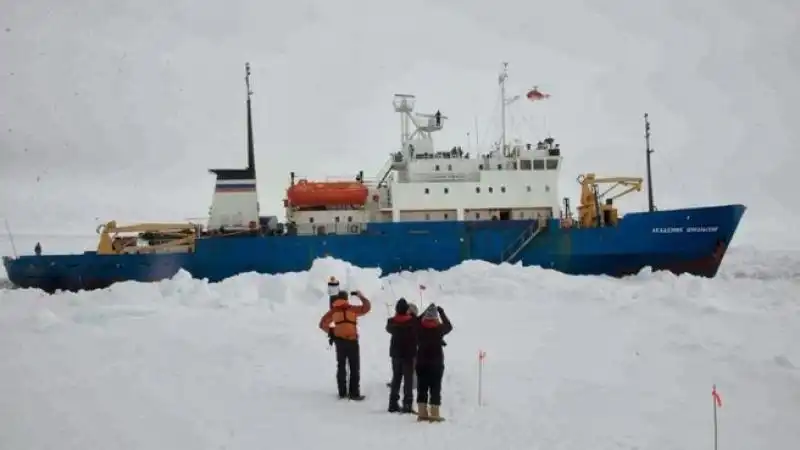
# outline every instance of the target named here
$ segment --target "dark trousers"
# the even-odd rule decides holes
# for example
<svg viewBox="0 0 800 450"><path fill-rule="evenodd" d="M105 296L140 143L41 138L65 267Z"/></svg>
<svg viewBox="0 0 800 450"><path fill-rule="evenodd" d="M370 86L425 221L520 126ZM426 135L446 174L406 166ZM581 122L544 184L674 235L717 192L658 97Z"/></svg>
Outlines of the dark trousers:
<svg viewBox="0 0 800 450"><path fill-rule="evenodd" d="M403 406L411 406L413 402L413 386L414 364L413 358L392 358L392 379L390 387L390 404L396 404L400 399L400 388L402 382L403 390Z"/></svg>
<svg viewBox="0 0 800 450"><path fill-rule="evenodd" d="M356 396L360 395L360 348L358 340L336 339L334 341L336 351L337 367L336 377L339 396ZM349 369L349 386L347 380L347 369Z"/></svg>
<svg viewBox="0 0 800 450"><path fill-rule="evenodd" d="M441 405L441 394L442 380L444 372L444 364L438 365L417 365L416 369L417 377L417 403L426 403L432 405Z"/></svg>

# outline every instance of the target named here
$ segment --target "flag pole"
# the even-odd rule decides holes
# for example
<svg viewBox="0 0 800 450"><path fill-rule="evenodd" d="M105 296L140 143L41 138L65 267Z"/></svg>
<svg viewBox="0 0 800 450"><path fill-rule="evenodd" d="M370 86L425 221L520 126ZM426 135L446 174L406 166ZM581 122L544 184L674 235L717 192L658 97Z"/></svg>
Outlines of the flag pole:
<svg viewBox="0 0 800 450"><path fill-rule="evenodd" d="M722 406L721 398L717 392L716 385L712 385L713 419L714 450L718 450L718 428L717 409Z"/></svg>

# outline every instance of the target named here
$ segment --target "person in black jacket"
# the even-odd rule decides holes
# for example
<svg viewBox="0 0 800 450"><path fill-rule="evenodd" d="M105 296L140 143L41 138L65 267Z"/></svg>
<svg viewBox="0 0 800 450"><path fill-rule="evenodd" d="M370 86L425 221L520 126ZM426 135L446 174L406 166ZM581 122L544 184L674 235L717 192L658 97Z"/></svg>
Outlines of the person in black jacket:
<svg viewBox="0 0 800 450"><path fill-rule="evenodd" d="M389 412L414 413L412 406L413 402L413 390L414 360L417 349L417 318L409 312L409 303L403 298L399 298L395 306L395 315L387 320L386 331L391 334L390 349L390 356L392 364L392 378L390 386ZM402 408L399 404L401 382L403 386Z"/></svg>
<svg viewBox="0 0 800 450"><path fill-rule="evenodd" d="M418 420L437 421L444 421L440 414L442 380L445 368L443 347L444 343L443 337L452 331L453 327L443 308L431 303L421 315L418 330L418 346L416 360Z"/></svg>

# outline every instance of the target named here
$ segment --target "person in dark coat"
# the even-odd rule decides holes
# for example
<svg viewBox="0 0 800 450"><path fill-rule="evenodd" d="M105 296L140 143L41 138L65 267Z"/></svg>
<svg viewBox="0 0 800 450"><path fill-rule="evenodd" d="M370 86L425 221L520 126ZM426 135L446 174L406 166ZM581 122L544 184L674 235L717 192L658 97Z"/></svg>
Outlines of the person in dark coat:
<svg viewBox="0 0 800 450"><path fill-rule="evenodd" d="M439 421L444 420L440 415L442 381L445 368L443 347L444 343L443 337L452 331L453 327L443 308L431 303L421 315L418 328L418 346L416 358L418 420Z"/></svg>
<svg viewBox="0 0 800 450"><path fill-rule="evenodd" d="M418 318L419 314L416 304L407 302L408 306L408 312L414 319L418 326ZM416 389L417 383L416 373L414 371L412 374L412 385L413 389ZM390 378L390 381L386 383L386 388L391 388L392 383ZM404 301L406 299L400 298ZM391 344L390 346L390 353L391 351ZM390 356L390 363L392 359ZM390 368L392 367L390 364Z"/></svg>
<svg viewBox="0 0 800 450"><path fill-rule="evenodd" d="M413 402L413 390L414 360L417 349L417 318L410 313L409 304L404 298L400 298L395 305L395 315L387 320L386 331L391 335L390 346L390 356L392 364L392 378L390 386L389 412L414 413L412 406ZM402 408L399 403L401 382L403 387Z"/></svg>

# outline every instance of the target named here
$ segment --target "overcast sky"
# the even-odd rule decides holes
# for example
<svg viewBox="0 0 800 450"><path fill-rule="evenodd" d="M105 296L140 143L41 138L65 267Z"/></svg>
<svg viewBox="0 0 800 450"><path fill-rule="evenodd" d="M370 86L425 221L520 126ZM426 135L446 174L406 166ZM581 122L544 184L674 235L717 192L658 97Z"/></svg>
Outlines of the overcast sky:
<svg viewBox="0 0 800 450"><path fill-rule="evenodd" d="M0 213L17 229L56 228L91 234L96 220L176 220L207 215L213 184L210 167L242 167L245 163L244 61L251 61L260 200L263 211L282 216L281 203L291 170L305 176L376 174L398 144L398 119L390 106L394 92L415 93L422 113L440 110L451 118L436 142L442 148L474 146L476 117L482 146L499 138L497 75L503 61L510 62L509 90L521 93L535 84L553 96L544 103L520 102L512 113L513 132L537 141L549 131L562 144L565 160L560 190L577 204L576 175L589 170L604 175L644 175L642 114L649 111L653 128L654 184L660 209L723 203L745 203L748 207L737 241L759 243L771 241L800 248L794 229L800 205L792 177L798 167L800 79L800 16L792 1L703 0L483 1L474 0L394 1L370 0L305 1L231 0L223 2L132 0L0 0ZM622 204L628 210L647 207L644 193Z"/></svg>

